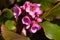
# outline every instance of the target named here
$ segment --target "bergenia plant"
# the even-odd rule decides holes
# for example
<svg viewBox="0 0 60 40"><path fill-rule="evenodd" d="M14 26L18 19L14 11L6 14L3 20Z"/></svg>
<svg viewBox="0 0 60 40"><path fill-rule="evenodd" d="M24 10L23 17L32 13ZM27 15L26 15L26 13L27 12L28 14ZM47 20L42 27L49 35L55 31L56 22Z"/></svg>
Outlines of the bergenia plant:
<svg viewBox="0 0 60 40"><path fill-rule="evenodd" d="M27 28L25 30L28 29L31 33L35 33L39 30L41 29L41 25L40 27L38 23L43 21L41 20L43 19L39 18L42 13L42 10L40 8L41 4L32 3L28 1L27 1L22 5L24 6L20 6L20 9L18 5L17 7L17 5L12 8L14 17L17 18L23 14L23 15L22 19L21 17L22 24L26 25L26 26L22 28ZM26 33L24 30L21 31L24 31L23 33ZM24 12L26 12L26 16L25 14L24 16L25 13L23 13ZM22 13L22 10L25 10L23 11ZM28 36L26 34L24 35ZM36 22L33 22L34 21Z"/></svg>
<svg viewBox="0 0 60 40"><path fill-rule="evenodd" d="M5 0L1 0L0 5L0 40L60 40L60 0L7 0L9 1Z"/></svg>

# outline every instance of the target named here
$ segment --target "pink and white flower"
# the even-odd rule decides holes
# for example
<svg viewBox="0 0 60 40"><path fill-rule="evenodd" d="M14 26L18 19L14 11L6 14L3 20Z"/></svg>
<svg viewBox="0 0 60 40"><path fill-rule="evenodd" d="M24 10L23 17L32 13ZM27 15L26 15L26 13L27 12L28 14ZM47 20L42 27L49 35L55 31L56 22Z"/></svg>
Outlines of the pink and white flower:
<svg viewBox="0 0 60 40"><path fill-rule="evenodd" d="M37 23L33 21L33 23L30 29L31 34L32 33L35 33L42 28L41 27L41 26L37 24Z"/></svg>
<svg viewBox="0 0 60 40"><path fill-rule="evenodd" d="M31 21L29 17L27 16L26 16L22 18L22 23L26 25L30 25L31 23Z"/></svg>
<svg viewBox="0 0 60 40"><path fill-rule="evenodd" d="M11 9L13 10L13 14L15 18L19 18L18 17L21 13L22 12L20 8L18 7L20 6L15 6Z"/></svg>
<svg viewBox="0 0 60 40"><path fill-rule="evenodd" d="M38 17L43 13L42 10L38 10L40 11L36 12L36 16Z"/></svg>
<svg viewBox="0 0 60 40"><path fill-rule="evenodd" d="M23 4L24 5L19 7L23 9L25 10L29 5L30 7L30 3L31 2L27 1Z"/></svg>
<svg viewBox="0 0 60 40"><path fill-rule="evenodd" d="M41 6L41 4L31 3L32 2L27 1L23 4L24 5L19 7L19 6L15 6L13 7L13 11L14 13L13 13L15 18L18 18L19 15L21 15L22 12L24 13L27 12L25 15L25 17L24 14L22 14L23 15L22 17L22 23L26 25L25 28L22 29L22 34L26 36L26 29L29 30L31 33L36 33L39 30L41 29L41 26L37 23L42 22L42 19L39 16L42 14L42 10L40 10L40 6ZM24 16L24 17L23 16Z"/></svg>
<svg viewBox="0 0 60 40"><path fill-rule="evenodd" d="M26 7L26 12L30 13L28 14L32 16L33 19L35 17L35 13L39 11L41 9L39 8L40 6L34 3L33 5L31 2L30 6Z"/></svg>
<svg viewBox="0 0 60 40"><path fill-rule="evenodd" d="M42 19L38 17L35 17L35 20L38 22L42 22Z"/></svg>

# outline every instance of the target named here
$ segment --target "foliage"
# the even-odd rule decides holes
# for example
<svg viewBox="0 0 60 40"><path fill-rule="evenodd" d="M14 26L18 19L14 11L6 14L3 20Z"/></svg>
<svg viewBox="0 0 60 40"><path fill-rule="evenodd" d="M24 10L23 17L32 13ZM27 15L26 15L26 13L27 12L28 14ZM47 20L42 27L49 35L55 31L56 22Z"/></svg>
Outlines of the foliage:
<svg viewBox="0 0 60 40"><path fill-rule="evenodd" d="M48 38L56 40L60 40L60 26L59 26L56 24L51 23L47 21L46 21L41 24L44 30L45 34Z"/></svg>
<svg viewBox="0 0 60 40"><path fill-rule="evenodd" d="M3 31L1 32L3 37L4 37L5 40L29 40L29 38L27 37L22 36L10 31L4 26L6 25L2 25L1 30ZM5 31L6 31L6 32L5 33Z"/></svg>
<svg viewBox="0 0 60 40"><path fill-rule="evenodd" d="M25 35L22 33L22 35L21 35L21 32L20 32L22 30L23 27L20 26L27 26L22 24L21 20L22 16L23 16L28 13L25 13L27 11L23 10L22 12L24 13L24 14L21 14L21 17L18 15L18 18L14 18L13 11L12 9L14 6L16 6L16 5L20 7L21 6L24 4L25 1L29 1L33 3L38 3L38 4L41 4L40 8L43 11L43 14L42 15L40 15L40 17L42 19L42 22L39 23L40 25L42 27L45 33L45 35L48 38L52 40L60 40L60 25L57 25L60 24L60 21L57 22L57 20L60 20L60 0L0 0L0 28L1 30L0 30L1 32L0 32L0 40L3 40L3 38L6 40L30 40L30 38L29 37L31 37L31 34L28 34L29 36L28 37L22 36L22 35ZM22 11L17 7L18 8L18 11ZM56 21L54 22L54 20ZM19 33L18 33L19 30ZM20 14L20 12L19 13ZM4 37L2 38L2 37ZM24 12L23 11L24 11ZM34 15L33 15L34 16ZM28 18L29 19L29 18ZM33 19L34 20L34 19ZM54 23L53 22L54 22ZM57 23L56 23L57 22ZM19 28L20 28L20 29Z"/></svg>

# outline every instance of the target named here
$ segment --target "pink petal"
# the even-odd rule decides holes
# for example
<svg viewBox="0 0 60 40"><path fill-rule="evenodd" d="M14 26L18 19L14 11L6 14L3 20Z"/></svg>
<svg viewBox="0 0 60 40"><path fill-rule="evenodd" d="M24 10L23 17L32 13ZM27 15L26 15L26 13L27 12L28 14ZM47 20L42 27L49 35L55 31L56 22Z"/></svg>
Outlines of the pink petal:
<svg viewBox="0 0 60 40"><path fill-rule="evenodd" d="M27 16L26 16L22 18L22 23L26 25L30 25L31 21L29 17Z"/></svg>
<svg viewBox="0 0 60 40"><path fill-rule="evenodd" d="M34 29L30 29L31 34L32 33L36 33L37 31L37 29L33 30Z"/></svg>
<svg viewBox="0 0 60 40"><path fill-rule="evenodd" d="M26 12L30 12L30 7L28 7L24 10L26 10Z"/></svg>
<svg viewBox="0 0 60 40"><path fill-rule="evenodd" d="M36 4L40 7L42 5L40 4Z"/></svg>
<svg viewBox="0 0 60 40"><path fill-rule="evenodd" d="M43 19L39 18L38 17L37 22L42 22L42 20Z"/></svg>
<svg viewBox="0 0 60 40"><path fill-rule="evenodd" d="M26 7L30 6L30 2L28 1L26 1L22 7L25 11Z"/></svg>
<svg viewBox="0 0 60 40"><path fill-rule="evenodd" d="M42 22L42 19L41 18L35 17L35 20L38 22Z"/></svg>
<svg viewBox="0 0 60 40"><path fill-rule="evenodd" d="M33 22L31 27L30 30L31 33L35 33L42 28L40 27L42 26L38 25L35 21L31 21Z"/></svg>
<svg viewBox="0 0 60 40"><path fill-rule="evenodd" d="M26 26L26 29L29 29L30 27L30 25Z"/></svg>
<svg viewBox="0 0 60 40"><path fill-rule="evenodd" d="M26 31L24 27L22 30L22 35L26 36Z"/></svg>
<svg viewBox="0 0 60 40"><path fill-rule="evenodd" d="M40 10L36 13L40 15L43 13L42 10Z"/></svg>
<svg viewBox="0 0 60 40"><path fill-rule="evenodd" d="M36 23L34 19L32 22L32 24L35 24Z"/></svg>
<svg viewBox="0 0 60 40"><path fill-rule="evenodd" d="M22 12L20 8L16 5L16 7L15 5L12 9L14 13L13 13L15 18L17 18Z"/></svg>

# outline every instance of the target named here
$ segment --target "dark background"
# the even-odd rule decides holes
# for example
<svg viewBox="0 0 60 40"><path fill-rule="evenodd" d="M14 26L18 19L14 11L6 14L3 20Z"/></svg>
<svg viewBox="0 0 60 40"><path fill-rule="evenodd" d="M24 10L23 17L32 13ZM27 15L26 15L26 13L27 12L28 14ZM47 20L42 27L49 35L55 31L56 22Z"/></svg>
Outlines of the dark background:
<svg viewBox="0 0 60 40"><path fill-rule="evenodd" d="M43 29L40 30L36 32L36 33L32 35L31 40L49 40L45 35Z"/></svg>

